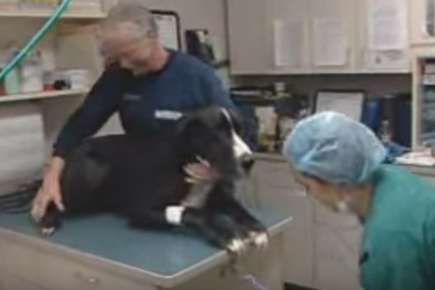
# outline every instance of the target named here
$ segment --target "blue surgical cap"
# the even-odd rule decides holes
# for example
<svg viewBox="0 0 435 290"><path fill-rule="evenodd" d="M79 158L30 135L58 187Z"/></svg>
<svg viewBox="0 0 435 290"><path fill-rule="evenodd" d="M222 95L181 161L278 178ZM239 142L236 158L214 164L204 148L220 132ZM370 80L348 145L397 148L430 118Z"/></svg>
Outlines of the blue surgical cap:
<svg viewBox="0 0 435 290"><path fill-rule="evenodd" d="M292 163L296 170L309 175L317 177L325 181L337 184L359 184L368 181L372 175L384 160L386 156L386 151L383 145L369 128L362 124L353 120L342 114L334 112L322 112L306 118L300 121L295 127L284 143L283 154L288 161Z"/></svg>

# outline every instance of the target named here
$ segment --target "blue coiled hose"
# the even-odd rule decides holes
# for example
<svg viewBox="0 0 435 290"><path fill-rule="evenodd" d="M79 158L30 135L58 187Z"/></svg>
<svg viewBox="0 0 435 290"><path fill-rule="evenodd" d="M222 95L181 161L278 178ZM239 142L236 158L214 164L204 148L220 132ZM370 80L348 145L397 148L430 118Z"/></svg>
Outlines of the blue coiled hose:
<svg viewBox="0 0 435 290"><path fill-rule="evenodd" d="M34 47L57 22L65 11L66 11L71 1L72 0L63 0L48 20L41 28L30 40L22 49L5 67L0 73L0 82L13 70Z"/></svg>

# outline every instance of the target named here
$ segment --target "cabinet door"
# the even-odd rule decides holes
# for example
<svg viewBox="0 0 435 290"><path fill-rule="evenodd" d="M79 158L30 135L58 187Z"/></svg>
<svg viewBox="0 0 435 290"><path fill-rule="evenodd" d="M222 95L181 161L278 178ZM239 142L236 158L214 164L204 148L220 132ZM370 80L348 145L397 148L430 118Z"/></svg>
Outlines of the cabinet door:
<svg viewBox="0 0 435 290"><path fill-rule="evenodd" d="M308 0L229 0L228 6L229 40L231 67L231 74L279 74L304 73L308 71L309 54L306 35L307 31Z"/></svg>
<svg viewBox="0 0 435 290"><path fill-rule="evenodd" d="M435 44L435 0L409 0L410 21L411 43L416 45L423 44Z"/></svg>
<svg viewBox="0 0 435 290"><path fill-rule="evenodd" d="M313 232L315 262L313 265L314 280L312 284L319 289L328 290L361 290L359 279L359 250L362 234L362 228L360 224L354 216L334 213L319 203L314 201L313 219L314 221L314 234Z"/></svg>
<svg viewBox="0 0 435 290"><path fill-rule="evenodd" d="M358 0L356 7L357 31L356 33L357 37L355 50L356 62L355 72L366 73L407 73L411 72L411 59L409 42L409 25L410 15L408 4L409 0L383 1L369 0ZM395 43L396 39L400 39L401 45ZM391 15L399 15L396 17L390 18ZM386 41L389 38L391 42Z"/></svg>
<svg viewBox="0 0 435 290"><path fill-rule="evenodd" d="M268 1L260 0L227 0L229 36L230 66L232 74L263 74L268 66L268 55L270 43L266 31L267 25L266 21Z"/></svg>
<svg viewBox="0 0 435 290"><path fill-rule="evenodd" d="M278 74L282 73L291 74L301 74L310 73L310 60L311 56L309 46L309 28L310 0L269 0L269 6L267 26L267 34L270 36L268 40L271 45L269 49L269 69Z"/></svg>
<svg viewBox="0 0 435 290"><path fill-rule="evenodd" d="M355 28L356 4L355 0L310 0L310 16L310 34L311 60L311 64L313 72L318 73L352 72L354 64L355 36Z"/></svg>
<svg viewBox="0 0 435 290"><path fill-rule="evenodd" d="M255 192L255 202L259 208L273 209L280 212L287 213L293 217L293 221L284 234L283 268L284 270L283 277L285 281L307 286L312 286L312 264L313 258L312 251L313 247L312 232L312 217L311 213L312 207L311 202L307 197L303 188L296 183L291 176L289 167L286 162L257 160L253 172L253 185Z"/></svg>

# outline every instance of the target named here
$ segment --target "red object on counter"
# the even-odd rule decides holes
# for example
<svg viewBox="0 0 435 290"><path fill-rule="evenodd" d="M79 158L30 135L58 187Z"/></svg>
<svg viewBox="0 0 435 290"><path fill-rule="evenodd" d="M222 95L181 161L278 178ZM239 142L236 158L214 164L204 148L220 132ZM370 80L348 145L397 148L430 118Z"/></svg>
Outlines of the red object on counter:
<svg viewBox="0 0 435 290"><path fill-rule="evenodd" d="M54 91L55 89L53 85L51 84L44 84L43 90L46 91Z"/></svg>

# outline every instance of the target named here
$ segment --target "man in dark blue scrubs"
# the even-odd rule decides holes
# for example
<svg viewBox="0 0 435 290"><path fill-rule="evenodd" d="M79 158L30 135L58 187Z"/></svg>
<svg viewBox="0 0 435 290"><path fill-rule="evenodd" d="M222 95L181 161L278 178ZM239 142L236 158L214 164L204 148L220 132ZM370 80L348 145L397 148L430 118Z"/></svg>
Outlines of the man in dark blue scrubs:
<svg viewBox="0 0 435 290"><path fill-rule="evenodd" d="M146 136L160 133L171 128L181 113L212 105L219 105L225 107L234 107L220 80L215 74L212 68L189 55L165 49L160 42L156 23L148 9L139 4L120 4L111 9L101 28L101 48L106 61L111 63L96 83L83 103L69 119L63 128L54 146L54 152L44 175L44 181L33 203L32 216L38 221L44 214L49 203L53 202L60 210L64 210L59 183L59 179L64 166L64 157L84 139L96 133L114 112L119 112L122 125L127 134L142 134Z"/></svg>

